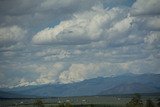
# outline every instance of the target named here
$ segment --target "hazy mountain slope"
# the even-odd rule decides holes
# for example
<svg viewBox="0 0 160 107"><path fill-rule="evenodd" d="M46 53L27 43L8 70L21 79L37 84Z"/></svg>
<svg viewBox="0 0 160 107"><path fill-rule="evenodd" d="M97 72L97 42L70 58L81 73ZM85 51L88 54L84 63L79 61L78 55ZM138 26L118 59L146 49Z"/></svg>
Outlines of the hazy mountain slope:
<svg viewBox="0 0 160 107"><path fill-rule="evenodd" d="M34 96L25 95L21 95L17 93L8 92L2 91L0 91L0 98L33 98Z"/></svg>
<svg viewBox="0 0 160 107"><path fill-rule="evenodd" d="M129 84L122 84L113 88L106 90L98 94L103 95L107 95L112 94L110 95L115 94L124 94L139 93L155 93L160 92L160 90L158 88L152 87L149 86L144 84L138 83L133 83Z"/></svg>
<svg viewBox="0 0 160 107"><path fill-rule="evenodd" d="M160 75L158 74L144 74L140 75L130 74L126 74L115 77L108 77L104 78L102 77L91 79L86 80L79 82L67 84L50 84L35 86L22 87L14 88L8 91L13 91L19 94L29 95L44 96L75 96L92 95L96 95L100 93L102 93L108 90L111 93L105 93L108 94L113 93L110 89L114 89L115 90L114 93L116 94L123 94L123 91L127 91L129 93L134 93L135 91L134 87L140 87L137 89L141 89L138 91L145 93L143 92L147 92L151 93L157 91L155 92L160 92L160 82L159 84L160 79ZM120 88L121 90L119 91L118 89ZM149 90L146 90L147 89Z"/></svg>

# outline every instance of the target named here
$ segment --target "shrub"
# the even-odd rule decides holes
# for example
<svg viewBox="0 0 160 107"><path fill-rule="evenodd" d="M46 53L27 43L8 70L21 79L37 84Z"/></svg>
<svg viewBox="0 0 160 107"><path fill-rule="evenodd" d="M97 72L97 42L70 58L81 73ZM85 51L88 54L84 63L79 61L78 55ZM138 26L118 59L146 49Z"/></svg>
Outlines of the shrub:
<svg viewBox="0 0 160 107"><path fill-rule="evenodd" d="M34 106L39 107L44 107L44 104L42 100L38 99L34 101Z"/></svg>
<svg viewBox="0 0 160 107"><path fill-rule="evenodd" d="M153 102L151 101L153 100L148 99L146 102L146 107L155 107Z"/></svg>
<svg viewBox="0 0 160 107"><path fill-rule="evenodd" d="M160 107L160 98L158 98L157 101L158 101L157 106Z"/></svg>
<svg viewBox="0 0 160 107"><path fill-rule="evenodd" d="M142 102L140 94L134 94L134 95L130 102L126 104L126 107L143 107L143 102Z"/></svg>

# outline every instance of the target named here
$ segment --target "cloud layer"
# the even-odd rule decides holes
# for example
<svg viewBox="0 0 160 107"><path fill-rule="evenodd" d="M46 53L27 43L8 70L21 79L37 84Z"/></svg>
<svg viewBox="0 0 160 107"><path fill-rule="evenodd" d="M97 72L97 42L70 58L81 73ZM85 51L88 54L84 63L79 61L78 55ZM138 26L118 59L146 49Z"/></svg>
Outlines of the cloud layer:
<svg viewBox="0 0 160 107"><path fill-rule="evenodd" d="M18 42L22 41L25 35L26 31L21 28L17 26L12 26L10 27L1 27L0 30L0 45L2 46L6 46L14 44Z"/></svg>
<svg viewBox="0 0 160 107"><path fill-rule="evenodd" d="M147 1L147 2L144 0L137 0L133 5L132 7L133 9L134 14L139 15L159 15L160 14L160 10L159 12L160 8L159 5L160 7L160 5L158 0Z"/></svg>
<svg viewBox="0 0 160 107"><path fill-rule="evenodd" d="M112 0L114 1L106 0L64 0L38 0L30 1L26 0L22 1L18 0L12 1L7 0L3 1L0 1L0 46L0 87L12 87L41 84L54 83L67 83L76 82L91 78L99 77L114 76L129 72L134 73L160 73L159 63L160 65L160 19L160 3L156 0L146 2L145 0Z"/></svg>

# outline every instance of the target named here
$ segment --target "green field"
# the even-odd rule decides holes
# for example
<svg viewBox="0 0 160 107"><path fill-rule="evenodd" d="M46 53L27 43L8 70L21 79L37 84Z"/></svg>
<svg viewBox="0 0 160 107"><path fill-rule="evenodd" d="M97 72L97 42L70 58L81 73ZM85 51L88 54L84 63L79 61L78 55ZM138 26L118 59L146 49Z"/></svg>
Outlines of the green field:
<svg viewBox="0 0 160 107"><path fill-rule="evenodd" d="M130 96L84 96L80 97L64 97L48 98L44 98L38 99L43 102L44 107L62 107L68 103L71 104L67 107L73 106L78 107L126 107L126 103L127 103L133 98ZM37 106L33 103L38 100L36 98L32 99L33 98L22 99L23 98L19 99L0 99L0 107L39 107L41 106ZM156 107L159 107L155 105L157 104L157 99L160 97L158 96L142 96L142 98L141 98L144 105L145 105L147 99L151 99L154 102L155 106Z"/></svg>

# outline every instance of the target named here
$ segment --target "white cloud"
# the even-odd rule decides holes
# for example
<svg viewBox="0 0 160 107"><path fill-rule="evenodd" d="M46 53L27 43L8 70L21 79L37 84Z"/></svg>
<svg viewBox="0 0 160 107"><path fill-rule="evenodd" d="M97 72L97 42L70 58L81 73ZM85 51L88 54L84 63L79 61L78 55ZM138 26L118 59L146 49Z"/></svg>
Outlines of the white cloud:
<svg viewBox="0 0 160 107"><path fill-rule="evenodd" d="M0 26L13 25L18 25L28 29L28 31L34 32L34 33L47 26L51 24L52 23L56 23L60 21L58 20L62 20L70 18L72 14L78 11L84 11L88 9L102 0L79 0L37 0L31 1L33 0L26 0L22 1L20 0L10 1L6 0L4 1L0 1L1 12L0 17L1 17L0 22Z"/></svg>
<svg viewBox="0 0 160 107"><path fill-rule="evenodd" d="M70 5L70 4L74 2L74 0L66 0L68 1L60 0L47 0L43 1L40 5L40 9L45 10L53 9L53 8L57 9L58 6L58 8L62 7L66 7Z"/></svg>
<svg viewBox="0 0 160 107"><path fill-rule="evenodd" d="M15 84L15 87L20 86L36 85L41 84L53 83L57 82L58 76L60 74L61 70L63 70L65 66L64 67L63 63L57 63L53 64L15 64L13 65L15 70L19 73L19 74L24 73L23 78L21 76L17 75L16 78L18 78L14 81L17 81L18 80L18 83ZM20 68L23 71L19 71ZM29 74L29 77L25 76ZM13 78L15 78L14 76ZM17 79L21 79L19 80Z"/></svg>
<svg viewBox="0 0 160 107"><path fill-rule="evenodd" d="M159 2L156 0L147 1L143 0L137 0L132 7L130 7L134 1L130 0L117 0L113 1L107 0L49 0L20 1L19 0L14 2L8 1L4 3L0 0L0 6L2 10L0 15L1 17L0 26L10 26L8 27L0 27L0 70L4 72L0 72L0 87L14 85L20 84L20 86L32 84L41 84L58 82L65 83L75 82L99 76L107 76L118 75L126 72L139 73L144 73L149 72L158 73L159 69L158 64L160 63L159 58L160 58L159 45L160 38L159 35L160 26L159 15ZM25 35L26 31L20 27L22 27L30 31ZM33 45L32 43L37 44L41 45ZM21 4L20 6L16 4ZM11 8L6 8L11 6Z"/></svg>
<svg viewBox="0 0 160 107"><path fill-rule="evenodd" d="M144 38L144 42L147 44L148 48L155 48L160 46L160 32L158 31L152 31Z"/></svg>
<svg viewBox="0 0 160 107"><path fill-rule="evenodd" d="M62 49L63 50L57 50L58 51L56 52L55 52L56 50L53 51L54 52L56 53L51 54L47 54L49 55L45 54L47 55L42 58L46 61L47 61L61 60L62 59L71 57L70 56L70 52Z"/></svg>
<svg viewBox="0 0 160 107"><path fill-rule="evenodd" d="M105 9L100 5L96 6L93 6L91 10L80 13L74 14L72 19L71 20L61 21L61 23L53 28L47 28L39 32L34 36L32 40L34 44L78 44L76 45L81 44L90 43L90 42L99 40L105 32L105 30L114 24L114 20L116 23L118 20L122 20L117 17L119 15L123 16L124 14L124 13L123 9L117 8L110 9ZM126 24L125 20L121 22L124 24L124 23ZM117 30L121 30L123 29L119 29ZM118 27L118 24L117 25ZM127 28L127 25L126 26Z"/></svg>
<svg viewBox="0 0 160 107"><path fill-rule="evenodd" d="M155 16L155 17L146 18L147 22L146 21L146 26L151 30L160 30L160 17L159 16Z"/></svg>
<svg viewBox="0 0 160 107"><path fill-rule="evenodd" d="M26 79L22 78L21 78L19 82L18 86L28 86L30 84Z"/></svg>
<svg viewBox="0 0 160 107"><path fill-rule="evenodd" d="M67 50L63 49L49 48L47 49L45 49L41 51L35 53L36 56L41 57L46 57L51 56L57 58L62 59L66 57L69 57L70 56L70 52Z"/></svg>
<svg viewBox="0 0 160 107"><path fill-rule="evenodd" d="M53 67L57 70L62 70L63 68L63 63L56 63L52 65L54 66Z"/></svg>
<svg viewBox="0 0 160 107"><path fill-rule="evenodd" d="M160 14L160 4L159 0L148 0L150 1L142 0L137 0L133 5L132 7L133 11L132 10L133 14L138 15L149 15Z"/></svg>
<svg viewBox="0 0 160 107"><path fill-rule="evenodd" d="M68 83L81 81L88 78L88 74L89 75L95 76L93 74L99 70L99 69L98 65L94 64L72 64L67 71L63 71L60 75L59 77L59 81L62 83Z"/></svg>
<svg viewBox="0 0 160 107"><path fill-rule="evenodd" d="M55 75L53 72L47 72L49 73L41 74L40 77L35 80L37 84L42 84L55 83L57 81L53 79Z"/></svg>
<svg viewBox="0 0 160 107"><path fill-rule="evenodd" d="M102 63L99 63L95 62L97 63L76 63L71 64L71 65L68 69L68 70L63 71L59 76L59 80L60 82L65 84L68 83L77 82L87 79L99 77L107 77L115 75L117 75L128 72L129 68L129 67L128 63L110 63L106 62Z"/></svg>
<svg viewBox="0 0 160 107"><path fill-rule="evenodd" d="M0 44L3 45L7 45L5 46L9 45L14 44L22 40L24 37L26 33L26 31L19 27L15 25L16 26L5 27L1 27L0 30Z"/></svg>
<svg viewBox="0 0 160 107"><path fill-rule="evenodd" d="M118 22L112 27L108 30L107 31L107 32L110 36L110 38L114 37L115 35L118 40L118 37L122 37L123 36L124 38L126 34L128 36L129 31L131 30L133 29L131 29L134 18L129 16L126 18L125 18L122 20Z"/></svg>

